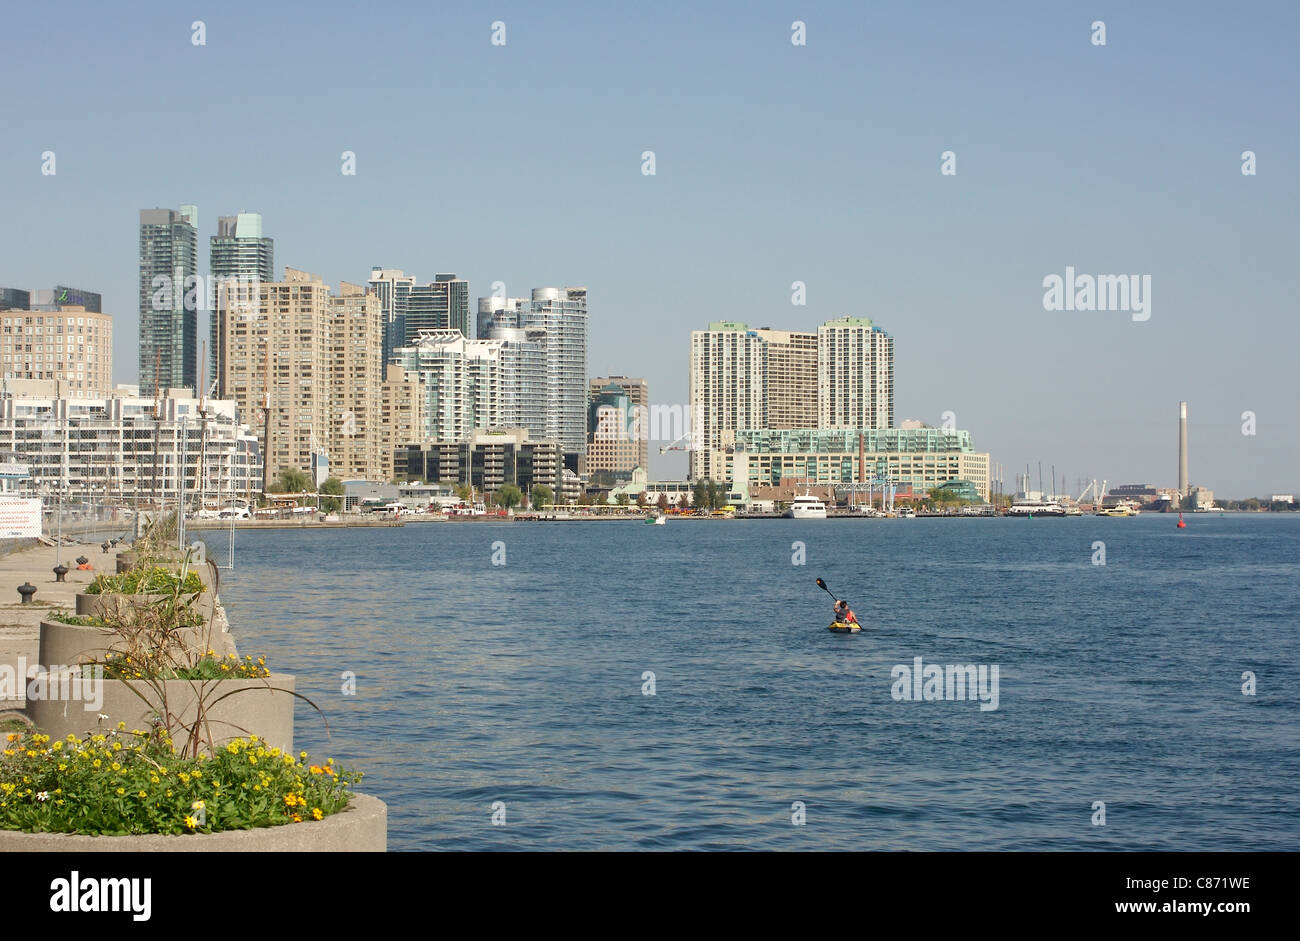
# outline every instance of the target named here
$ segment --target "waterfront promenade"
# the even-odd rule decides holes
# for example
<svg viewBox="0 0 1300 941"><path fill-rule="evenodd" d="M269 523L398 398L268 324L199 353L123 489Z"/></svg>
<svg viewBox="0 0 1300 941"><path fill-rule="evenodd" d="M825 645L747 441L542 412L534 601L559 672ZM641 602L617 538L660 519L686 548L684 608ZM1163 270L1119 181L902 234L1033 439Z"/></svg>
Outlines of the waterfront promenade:
<svg viewBox="0 0 1300 941"><path fill-rule="evenodd" d="M99 544L62 546L61 557L58 548L41 545L16 551L0 556L0 665L16 670L22 658L30 666L38 663L39 645L39 624L53 608L75 612L77 592L82 592L100 572L115 573L118 553L130 550L129 546L112 547L105 553ZM0 714L24 708L23 683L17 683L17 697L0 699ZM207 566L199 565L195 570L209 591L203 609L206 613L211 602L211 573ZM23 605L17 588L25 583L33 585L37 590L30 604ZM69 569L62 584L57 581L53 570L59 557ZM76 558L84 555L94 568L90 570L77 570ZM219 608L217 618L221 627L226 625L224 611ZM227 650L235 652L232 642Z"/></svg>

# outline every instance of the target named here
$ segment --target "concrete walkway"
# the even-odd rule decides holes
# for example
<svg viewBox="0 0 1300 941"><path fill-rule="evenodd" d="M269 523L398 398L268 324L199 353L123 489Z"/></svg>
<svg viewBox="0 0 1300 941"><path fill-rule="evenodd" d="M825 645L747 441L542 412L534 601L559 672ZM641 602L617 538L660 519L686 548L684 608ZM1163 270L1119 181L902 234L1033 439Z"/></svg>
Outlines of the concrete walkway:
<svg viewBox="0 0 1300 941"><path fill-rule="evenodd" d="M53 569L60 551L53 547L40 546L0 556L0 664L16 670L20 659L25 657L28 666L37 664L39 652L39 624L52 609L60 609L72 613L76 608L75 594L83 591L100 572L116 573L116 556L131 547L110 548L106 554L98 543L61 547L61 562L69 568L64 583L57 582ZM24 681L17 684L18 698L0 698L0 714L25 707L25 699L22 695ZM210 570L205 565L195 567L208 590L202 609L206 615L212 602ZM31 604L23 605L17 587L27 582L37 588ZM94 569L90 571L77 571L76 558L85 555ZM222 631L229 631L225 615L218 602L217 623ZM221 653L236 652L233 640L227 632Z"/></svg>

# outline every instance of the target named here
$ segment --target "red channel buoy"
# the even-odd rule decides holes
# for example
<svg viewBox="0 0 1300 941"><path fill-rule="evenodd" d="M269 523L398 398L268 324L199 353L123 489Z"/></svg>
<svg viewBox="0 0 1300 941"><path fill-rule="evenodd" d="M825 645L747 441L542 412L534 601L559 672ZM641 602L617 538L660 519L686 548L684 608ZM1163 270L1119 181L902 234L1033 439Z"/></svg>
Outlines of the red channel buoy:
<svg viewBox="0 0 1300 941"><path fill-rule="evenodd" d="M1186 528L1186 524L1183 518L1182 512L1180 511L1179 519L1177 524L1177 528Z"/></svg>

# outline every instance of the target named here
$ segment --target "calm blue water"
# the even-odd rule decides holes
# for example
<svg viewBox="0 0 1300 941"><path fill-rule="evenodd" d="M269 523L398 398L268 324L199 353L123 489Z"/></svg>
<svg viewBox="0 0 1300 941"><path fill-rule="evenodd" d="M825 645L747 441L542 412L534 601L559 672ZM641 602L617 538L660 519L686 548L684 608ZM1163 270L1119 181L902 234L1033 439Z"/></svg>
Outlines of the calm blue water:
<svg viewBox="0 0 1300 941"><path fill-rule="evenodd" d="M1300 850L1300 673L1296 634L1300 608L1300 520L1297 516L1192 516L1181 533L1169 515L1053 520L954 519L709 522L485 523L414 524L398 529L239 533L236 566L221 586L241 653L265 655L324 710L331 727L300 703L296 745L366 771L363 789L389 802L391 849L689 849ZM891 698L891 668L919 656L927 663L999 665L1000 708L981 712L977 702L903 702ZM849 600L869 630L858 636L830 635L831 600L814 585L818 575ZM225 533L204 534L214 555L225 560ZM341 695L342 671L356 672L357 695ZM807 826L792 826L792 802L805 802ZM1241 674L1257 674L1258 695L1243 696ZM1094 539L1106 542L1106 566L1092 565ZM495 801L506 803L506 826L490 825ZM806 544L806 566L791 565L794 541ZM656 696L642 695L643 671L655 672ZM1106 826L1090 824L1097 800L1106 803ZM505 566L491 564L497 540L505 543Z"/></svg>

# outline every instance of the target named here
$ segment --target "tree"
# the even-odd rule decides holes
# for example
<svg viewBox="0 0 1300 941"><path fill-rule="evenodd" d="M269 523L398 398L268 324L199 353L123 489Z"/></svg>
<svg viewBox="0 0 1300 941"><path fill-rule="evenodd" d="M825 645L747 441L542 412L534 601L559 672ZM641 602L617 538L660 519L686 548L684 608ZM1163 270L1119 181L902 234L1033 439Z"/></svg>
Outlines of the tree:
<svg viewBox="0 0 1300 941"><path fill-rule="evenodd" d="M642 491L637 493L637 504L639 508L645 508L648 504L648 500L646 492Z"/></svg>
<svg viewBox="0 0 1300 941"><path fill-rule="evenodd" d="M471 502L473 497L473 488L467 484L460 484L455 489L456 496L460 502L465 503Z"/></svg>
<svg viewBox="0 0 1300 941"><path fill-rule="evenodd" d="M630 499L626 492L619 492L616 497L616 501L619 506L625 507L629 505Z"/></svg>
<svg viewBox="0 0 1300 941"><path fill-rule="evenodd" d="M688 507L689 501L686 493L683 492L679 494L677 502L678 508L683 510Z"/></svg>
<svg viewBox="0 0 1300 941"><path fill-rule="evenodd" d="M504 484L495 494L495 502L507 509L511 509L522 501L523 495L519 487L513 484Z"/></svg>
<svg viewBox="0 0 1300 941"><path fill-rule="evenodd" d="M701 478L695 481L693 488L693 504L698 509L707 509L709 498L709 485L711 481Z"/></svg>
<svg viewBox="0 0 1300 941"><path fill-rule="evenodd" d="M662 512L666 512L669 508L669 499L666 493L660 492L657 503L658 509Z"/></svg>
<svg viewBox="0 0 1300 941"><path fill-rule="evenodd" d="M285 467L279 471L274 487L277 492L293 493L306 492L312 489L311 476L297 468Z"/></svg>
<svg viewBox="0 0 1300 941"><path fill-rule="evenodd" d="M554 490L545 484L536 484L531 489L531 503L533 508L537 509L546 505L554 503Z"/></svg>
<svg viewBox="0 0 1300 941"><path fill-rule="evenodd" d="M332 476L321 484L318 492L322 494L333 494L338 496L330 497L321 497L320 502L320 509L327 513L335 513L341 509L343 502L340 498L344 495L345 489L342 480Z"/></svg>

